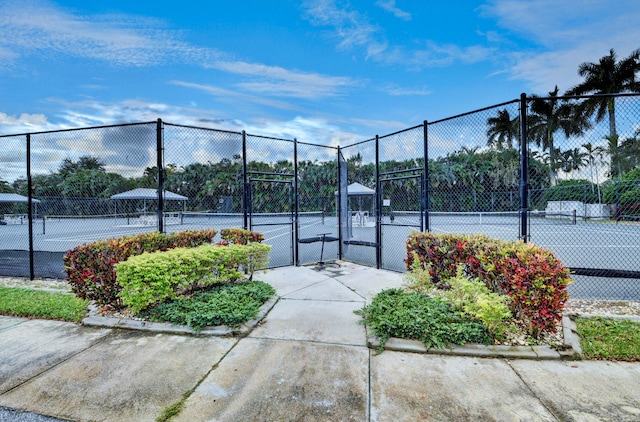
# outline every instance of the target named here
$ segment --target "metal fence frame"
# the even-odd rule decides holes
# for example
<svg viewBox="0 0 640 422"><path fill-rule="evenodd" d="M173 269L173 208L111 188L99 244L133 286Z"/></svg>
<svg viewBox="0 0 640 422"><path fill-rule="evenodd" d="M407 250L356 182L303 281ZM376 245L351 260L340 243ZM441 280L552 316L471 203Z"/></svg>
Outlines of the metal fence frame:
<svg viewBox="0 0 640 422"><path fill-rule="evenodd" d="M374 145L375 152L370 159L375 168L373 183L375 184L375 239L359 244L375 248L375 265L379 268L383 267L381 225L383 214L383 201L380 184L393 174L411 174L424 180L420 188L420 229L431 230L430 206L432 191L429 171L431 134L430 127L485 111L502 107L519 105L519 137L520 141L519 157L518 211L519 215L519 239L525 242L530 241L528 216L531 194L528 165L529 161L528 108L533 98L521 94L520 98L462 114L430 122L426 120L420 125L390 134L339 147L334 147L292 140L250 135L245 132L235 132L166 123L159 119L155 121L88 128L40 132L0 136L0 139L24 136L26 143L26 177L28 189L29 245L29 277L35 278L33 235L33 206L35 199L32 194L32 137L67 132L128 127L142 125L155 126L157 198L157 231L162 233L167 230L163 225L165 202L163 195L166 176L164 131L166 127L171 127L227 134L241 140L242 176L242 198L243 228L248 229L250 225L250 213L247 190L249 185L248 175L253 171L250 167L247 148L248 138L281 143L291 149L289 158L292 163L294 200L292 219L292 262L296 265L307 264L301 261L299 249L300 231L299 217L300 213L298 153L298 147L327 149L335 156L336 180L335 189L337 193L333 199L329 198L336 215L339 229L336 234L339 239L335 257L350 259L346 250L350 240L345 238L344 219L348 217L344 208L348 201L345 177L349 178L348 163L341 154L364 145ZM423 161L420 167L381 172L380 166L384 159L380 154L380 148L390 142L389 138L407 131L418 132L422 131L422 148L419 155L415 157L416 162ZM630 271L607 268L570 268L576 275L640 279L640 271ZM595 97L591 96L574 97L554 97L560 100L574 100ZM615 97L638 97L639 94L616 94ZM364 264L373 265L373 261L369 260ZM325 201L318 197L318 204Z"/></svg>

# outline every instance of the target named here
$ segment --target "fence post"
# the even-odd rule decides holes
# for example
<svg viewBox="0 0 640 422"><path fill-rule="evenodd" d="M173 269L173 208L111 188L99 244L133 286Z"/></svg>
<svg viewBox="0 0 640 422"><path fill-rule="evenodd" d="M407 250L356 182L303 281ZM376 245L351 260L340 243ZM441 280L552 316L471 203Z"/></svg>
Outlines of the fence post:
<svg viewBox="0 0 640 422"><path fill-rule="evenodd" d="M342 231L342 194L341 190L342 182L342 176L341 153L341 147L338 145L337 150L337 184L336 188L337 190L336 202L337 201L336 207L336 211L338 226L338 256L340 260L343 258L343 249L342 244L343 240Z"/></svg>
<svg viewBox="0 0 640 422"><path fill-rule="evenodd" d="M424 154L423 152L424 160L424 195L423 199L424 203L424 230L430 231L430 220L429 216L430 192L429 173L428 162L428 124L427 120L423 120L423 142Z"/></svg>
<svg viewBox="0 0 640 422"><path fill-rule="evenodd" d="M297 140L298 139L294 138L294 170L293 203L294 208L293 229L294 260L296 266L300 266L299 259L299 247L298 243L299 235L299 206L298 183L298 169L297 146Z"/></svg>
<svg viewBox="0 0 640 422"><path fill-rule="evenodd" d="M376 186L376 193L375 197L376 205L376 229L375 233L376 253L376 268L379 269L381 268L381 251L382 247L381 242L381 224L382 220L381 215L381 203L382 205L381 198L382 194L381 193L379 163L379 137L380 136L376 135L375 140L375 156L376 164L375 162Z"/></svg>
<svg viewBox="0 0 640 422"><path fill-rule="evenodd" d="M33 227L33 215L32 211L33 201L33 191L31 171L31 138L30 134L26 134L26 149L27 157L26 155L27 177L28 201L28 223L29 245L29 276L31 281L35 278L34 263Z"/></svg>
<svg viewBox="0 0 640 422"><path fill-rule="evenodd" d="M246 131L242 130L242 163L243 167L242 198L243 224L243 229L247 230L249 226L248 221L248 195L247 188L248 190L247 181L247 154L246 135Z"/></svg>
<svg viewBox="0 0 640 422"><path fill-rule="evenodd" d="M162 119L158 118L157 120L156 131L157 167L157 190L158 204L157 208L158 230L162 234L164 231L164 223L163 219L164 215L164 204L163 200L164 180L163 148L162 129L163 128Z"/></svg>
<svg viewBox="0 0 640 422"><path fill-rule="evenodd" d="M521 154L520 177L520 238L526 243L529 237L528 228L528 210L529 206L528 199L529 172L528 165L527 111L527 98L525 93L522 93L520 99L520 150Z"/></svg>

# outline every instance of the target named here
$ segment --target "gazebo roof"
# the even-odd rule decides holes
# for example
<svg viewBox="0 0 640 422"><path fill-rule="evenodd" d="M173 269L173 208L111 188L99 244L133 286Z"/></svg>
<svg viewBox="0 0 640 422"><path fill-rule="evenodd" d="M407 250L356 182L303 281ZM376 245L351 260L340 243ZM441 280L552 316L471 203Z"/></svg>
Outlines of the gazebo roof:
<svg viewBox="0 0 640 422"><path fill-rule="evenodd" d="M347 186L347 196L367 196L371 195L372 196L376 194L376 191L361 184L356 182L355 182ZM337 191L335 193L337 196Z"/></svg>
<svg viewBox="0 0 640 422"><path fill-rule="evenodd" d="M14 193L0 193L0 203L28 203L28 197ZM33 203L38 203L41 201L40 200L33 198L32 199Z"/></svg>
<svg viewBox="0 0 640 422"><path fill-rule="evenodd" d="M109 198L114 199L151 199L149 200L157 199L158 195L156 189L146 188L137 188L132 190L113 195ZM185 201L189 198L170 191L163 191L165 201L166 200L180 200Z"/></svg>

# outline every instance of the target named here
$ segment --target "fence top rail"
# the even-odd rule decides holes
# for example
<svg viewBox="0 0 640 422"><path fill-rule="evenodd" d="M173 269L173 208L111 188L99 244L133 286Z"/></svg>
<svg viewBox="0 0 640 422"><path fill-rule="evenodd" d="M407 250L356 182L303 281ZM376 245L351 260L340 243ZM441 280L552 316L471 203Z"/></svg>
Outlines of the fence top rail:
<svg viewBox="0 0 640 422"><path fill-rule="evenodd" d="M480 112L500 107L517 103L521 100L517 99L509 101L482 108L456 115L433 121L429 122L428 120L427 124L430 125L443 122L470 115Z"/></svg>
<svg viewBox="0 0 640 422"><path fill-rule="evenodd" d="M402 133L421 128L425 125L424 124L420 124L412 127L400 130L389 134L381 135L377 138L382 139L388 137L394 136Z"/></svg>
<svg viewBox="0 0 640 422"><path fill-rule="evenodd" d="M246 133L246 136L250 137L263 139L270 140L284 141L286 142L295 143L295 141L294 140L268 136L251 134L250 133Z"/></svg>
<svg viewBox="0 0 640 422"><path fill-rule="evenodd" d="M190 125L185 125L166 122L163 122L165 126L171 126L185 128L204 130L211 131L227 133L232 134L242 135L242 132L238 132L234 131L219 129L203 127Z"/></svg>
<svg viewBox="0 0 640 422"><path fill-rule="evenodd" d="M599 98L622 97L640 97L640 92L627 92L625 93L607 93L603 94L575 95L565 95L552 97L550 96L543 96L537 97L527 96L526 99L529 102L535 99L548 100L569 100L580 99Z"/></svg>
<svg viewBox="0 0 640 422"><path fill-rule="evenodd" d="M136 126L149 125L151 124L156 125L158 121L150 121L146 122L122 123L121 124L107 125L96 126L79 128L72 128L52 130L47 131L27 132L15 134L10 134L0 135L0 138L14 137L16 136L39 135L68 132L87 130L102 129L130 126Z"/></svg>
<svg viewBox="0 0 640 422"><path fill-rule="evenodd" d="M376 138L371 138L365 140L356 142L352 144L351 144L341 147L341 149L344 149L359 145L364 144L362 143L372 142L376 140Z"/></svg>
<svg viewBox="0 0 640 422"><path fill-rule="evenodd" d="M337 147L333 147L335 146L317 144L308 142L298 141L296 139L297 144L301 145L305 145L319 147L337 150L339 148Z"/></svg>

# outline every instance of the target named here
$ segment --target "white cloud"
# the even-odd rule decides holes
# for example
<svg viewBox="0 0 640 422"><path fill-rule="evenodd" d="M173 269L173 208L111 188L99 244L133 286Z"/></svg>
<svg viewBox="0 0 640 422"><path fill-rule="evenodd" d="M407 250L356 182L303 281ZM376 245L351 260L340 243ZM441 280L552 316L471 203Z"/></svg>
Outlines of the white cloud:
<svg viewBox="0 0 640 422"><path fill-rule="evenodd" d="M49 55L61 54L107 61L113 64L128 66L146 66L169 62L180 62L193 61L200 63L221 57L221 53L215 50L196 47L180 41L180 32L164 29L162 23L146 17L119 15L105 15L81 16L44 1L28 1L8 1L0 6L0 26L2 33L0 40L0 56L14 60L21 56L36 54Z"/></svg>
<svg viewBox="0 0 640 422"><path fill-rule="evenodd" d="M381 28L370 22L366 16L356 11L337 7L335 0L324 0L304 3L311 23L318 26L329 26L334 28L334 35L339 39L338 48L343 49L363 48L366 52L365 57L382 63L403 65L413 70L421 70L425 68L450 66L456 62L468 64L486 60L490 58L495 49L477 45L463 47L452 44L442 44L428 40L422 41L425 48L415 50L414 46L409 47L402 45L390 45L384 36ZM395 0L383 0L376 3L382 7L395 7Z"/></svg>
<svg viewBox="0 0 640 422"><path fill-rule="evenodd" d="M277 66L269 66L262 64L237 61L219 61L205 66L238 75L247 76L257 79L256 81L238 83L237 86L246 90L263 94L301 98L315 99L339 95L341 90L359 84L350 77L340 77L288 70Z"/></svg>
<svg viewBox="0 0 640 422"><path fill-rule="evenodd" d="M249 103L254 103L276 108L288 110L293 110L298 109L298 107L290 103L241 93L223 88L212 85L208 85L175 80L168 83L170 83L179 86L196 89L217 97L221 99L222 102Z"/></svg>
<svg viewBox="0 0 640 422"><path fill-rule="evenodd" d="M297 116L289 121L267 120L257 120L250 123L246 130L250 133L255 133L266 136L271 136L279 138L294 139L304 142L333 146L345 145L363 139L360 135L343 130L336 125L323 118L315 117L305 117Z"/></svg>
<svg viewBox="0 0 640 422"><path fill-rule="evenodd" d="M42 114L29 114L23 113L18 117L8 115L4 113L0 112L0 130L4 133L12 133L6 131L4 127L10 127L17 128L15 127L26 128L41 128L47 125L47 118Z"/></svg>
<svg viewBox="0 0 640 422"><path fill-rule="evenodd" d="M389 12L393 14L398 18L407 21L411 20L412 18L411 14L396 7L396 0L377 0L376 5Z"/></svg>
<svg viewBox="0 0 640 422"><path fill-rule="evenodd" d="M602 57L608 54L610 48L614 48L621 59L640 46L640 28L637 24L640 19L640 11L635 0L623 0L616 2L614 7L610 1L602 0L583 1L577 0L570 0L559 2L551 0L534 0L525 2L512 0L493 0L480 8L481 15L495 19L504 32L509 32L526 40L533 45L528 48L519 48L516 52L510 49L502 55L506 62L505 71L511 78L528 81L529 86L535 93L542 94L552 90L556 84L563 91L582 81L577 72L578 66L584 62L596 62ZM500 33L496 38L500 39L504 38L504 33Z"/></svg>
<svg viewBox="0 0 640 422"><path fill-rule="evenodd" d="M319 26L330 26L334 28L336 37L341 41L337 44L339 49L350 49L356 47L362 47L366 49L366 58L381 54L387 47L387 43L379 34L380 30L377 26L370 23L366 17L356 11L338 8L334 0L321 0L317 1L309 1L304 4L309 18L312 24Z"/></svg>

